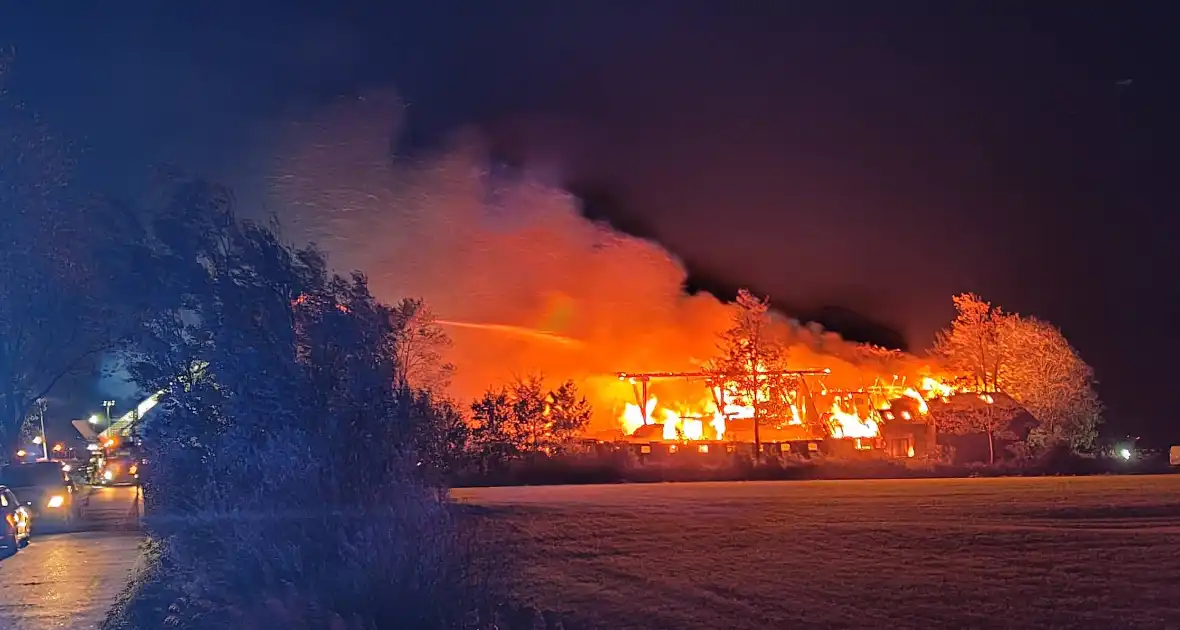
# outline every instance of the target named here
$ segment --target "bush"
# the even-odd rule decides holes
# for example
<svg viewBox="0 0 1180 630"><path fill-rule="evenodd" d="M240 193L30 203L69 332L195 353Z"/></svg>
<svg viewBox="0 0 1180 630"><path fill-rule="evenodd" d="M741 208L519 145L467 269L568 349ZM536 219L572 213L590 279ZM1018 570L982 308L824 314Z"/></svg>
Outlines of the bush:
<svg viewBox="0 0 1180 630"><path fill-rule="evenodd" d="M405 505L353 516L314 514L294 519L277 514L267 518L237 510L209 515L230 525L209 524L192 532L192 540L171 539L158 546L149 564L104 628L328 628L346 621L344 628L463 628L474 593L464 591L471 582L458 547L460 540L437 528L440 520L428 514L408 514ZM427 513L438 508L424 504L417 507Z"/></svg>
<svg viewBox="0 0 1180 630"><path fill-rule="evenodd" d="M471 615L492 605L482 599L484 577L471 571L468 536L460 529L444 496L414 479L411 465L385 471L388 477L366 480L381 485L371 495L382 499L349 504L332 501L330 489L324 487L323 462L309 461L278 468L279 455L306 452L299 433L279 433L244 458L223 458L214 464L214 479L236 471L259 475L253 486L227 498L222 492L228 484L212 484L199 510L187 510L171 497L160 497L161 487L152 488L157 498L145 521L153 538L148 569L136 580L106 625L106 629L170 628L463 628Z"/></svg>

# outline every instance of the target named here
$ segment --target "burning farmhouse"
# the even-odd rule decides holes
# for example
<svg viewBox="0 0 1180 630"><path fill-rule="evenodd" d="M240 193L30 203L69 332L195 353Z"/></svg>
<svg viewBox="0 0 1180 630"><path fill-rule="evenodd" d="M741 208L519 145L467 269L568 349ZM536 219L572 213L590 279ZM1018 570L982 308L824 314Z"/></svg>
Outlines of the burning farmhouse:
<svg viewBox="0 0 1180 630"><path fill-rule="evenodd" d="M645 454L657 449L674 452L684 447L704 454L717 449L727 453L740 450L808 456L816 452L846 454L858 451L882 451L893 457L910 458L927 454L935 445L935 430L927 401L952 394L950 387L927 375L910 384L901 375L857 389L834 389L827 386L832 368L792 370L755 370L737 375L720 371L619 373L617 378L633 387L636 403L627 403L619 419L624 441L639 445ZM679 381L693 383L709 393L704 403L695 406L682 404L664 405L652 392L653 382Z"/></svg>
<svg viewBox="0 0 1180 630"><path fill-rule="evenodd" d="M768 310L764 302L747 300L745 304L724 304L694 295L693 308L683 309L699 316L674 326L592 327L569 334L544 326L533 327L437 320L455 340L450 356L458 367L455 385L474 399L489 381L497 388L521 374L543 375L550 382L572 381L589 402L594 414L583 438L598 444L628 444L640 454L685 452L791 454L807 457L814 453L846 455L870 452L901 458L924 457L935 449L935 428L930 409L962 389L930 359L851 342L815 325L805 325ZM744 338L752 332L763 340L756 350ZM620 363L641 369L617 372Z"/></svg>

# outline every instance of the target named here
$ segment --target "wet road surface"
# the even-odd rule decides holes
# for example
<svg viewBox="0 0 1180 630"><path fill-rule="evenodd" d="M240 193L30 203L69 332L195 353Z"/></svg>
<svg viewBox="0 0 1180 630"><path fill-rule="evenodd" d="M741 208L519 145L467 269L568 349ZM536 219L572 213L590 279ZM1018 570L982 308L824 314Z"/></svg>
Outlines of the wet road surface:
<svg viewBox="0 0 1180 630"><path fill-rule="evenodd" d="M142 535L135 530L135 488L97 488L90 498L84 531L68 533L38 534L35 526L31 544L11 557L0 561L0 630L91 630L97 627L127 581L138 560Z"/></svg>

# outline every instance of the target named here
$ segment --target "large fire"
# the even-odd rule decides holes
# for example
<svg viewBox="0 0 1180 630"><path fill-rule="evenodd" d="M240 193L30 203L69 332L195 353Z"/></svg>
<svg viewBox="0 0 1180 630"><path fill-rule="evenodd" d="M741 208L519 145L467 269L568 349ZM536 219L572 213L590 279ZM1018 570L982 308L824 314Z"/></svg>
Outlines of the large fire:
<svg viewBox="0 0 1180 630"><path fill-rule="evenodd" d="M456 367L446 393L462 405L521 376L541 375L550 385L572 379L594 408L589 436L632 436L638 431L655 440L747 440L753 428L754 406L700 379L654 381L646 395L630 382L618 379L618 371L703 371L717 351L717 335L731 326L735 307L706 293L685 294L686 271L679 259L655 242L632 237L584 218L578 200L537 178L491 165L477 141L421 159L389 160L390 142L396 135L389 114L406 108L374 95L339 102L296 124L260 163L275 166L268 180L281 207L292 209L284 220L298 236L325 246L335 269L367 271L374 295L391 304L405 297L421 297L439 318L452 342L442 358ZM881 351L846 341L831 332L776 315L772 333L786 350L789 366L831 370L826 375L801 378L797 390L758 425L782 436L879 436L886 425L929 413L925 401L953 393L937 365L916 356Z"/></svg>
<svg viewBox="0 0 1180 630"><path fill-rule="evenodd" d="M802 427L809 405L817 411L824 434L809 436L813 438L850 438L869 439L881 437L881 427L888 421L920 422L929 412L928 400L946 397L956 392L956 388L926 375L914 386L892 384L872 386L868 389L851 392L829 391L819 382L815 399L810 404L802 386L787 393L789 398L781 407L788 412L780 417L763 415L762 424L771 428ZM629 402L625 403L618 420L622 433L628 436L639 435L644 426L659 427L658 436L667 441L725 440L727 423L737 420L749 420L756 416L754 405L724 397L723 392L736 389L732 382L710 388L712 399L695 405L683 402L664 405L657 396L649 396L644 406ZM912 399L914 412L903 410L896 415L892 412L894 401ZM762 391L759 402L769 402L769 395ZM635 378L621 373L620 378L634 383Z"/></svg>

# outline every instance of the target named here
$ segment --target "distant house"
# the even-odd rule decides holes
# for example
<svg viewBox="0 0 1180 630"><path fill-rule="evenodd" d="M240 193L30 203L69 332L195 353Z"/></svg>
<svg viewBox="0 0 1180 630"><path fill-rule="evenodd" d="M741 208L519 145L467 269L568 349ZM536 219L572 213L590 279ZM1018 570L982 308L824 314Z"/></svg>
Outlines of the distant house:
<svg viewBox="0 0 1180 630"><path fill-rule="evenodd" d="M1007 423L1006 430L999 432L994 441L995 460L1002 460L1009 456L1009 446L1027 440L1030 431L1038 425L1036 418L1008 395L1001 393L989 394L997 407L1014 407L1018 409L1014 417ZM959 464L985 462L989 461L989 446L987 434L982 432L961 434L954 434L938 429L936 443L954 448L953 463ZM978 394L962 393L951 397L947 402L931 401L930 406L933 414L937 414L946 405L966 405L984 409L989 403L983 402Z"/></svg>

